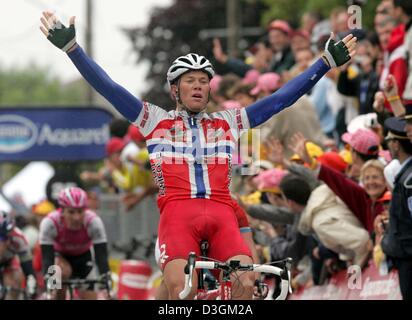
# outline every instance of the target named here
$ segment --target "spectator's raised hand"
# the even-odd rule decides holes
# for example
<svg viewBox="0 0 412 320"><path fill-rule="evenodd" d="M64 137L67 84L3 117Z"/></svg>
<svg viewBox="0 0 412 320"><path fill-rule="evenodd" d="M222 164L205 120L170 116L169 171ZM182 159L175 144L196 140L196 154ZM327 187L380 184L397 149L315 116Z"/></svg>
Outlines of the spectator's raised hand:
<svg viewBox="0 0 412 320"><path fill-rule="evenodd" d="M384 84L384 88L383 91L385 95L387 100L390 104L393 110L394 115L398 117L404 114L405 114L405 108L399 95L399 92L397 84L395 79L393 75L389 75L386 79Z"/></svg>
<svg viewBox="0 0 412 320"><path fill-rule="evenodd" d="M390 74L386 79L384 85L383 91L387 99L395 97L399 97L399 93L397 84L395 79L393 75Z"/></svg>
<svg viewBox="0 0 412 320"><path fill-rule="evenodd" d="M384 111L385 97L383 92L381 91L379 91L375 93L374 101L373 106L374 110L378 113L382 113Z"/></svg>
<svg viewBox="0 0 412 320"><path fill-rule="evenodd" d="M222 63L226 63L228 59L227 55L224 53L219 39L217 38L216 37L213 41L213 51L214 57L218 62Z"/></svg>
<svg viewBox="0 0 412 320"><path fill-rule="evenodd" d="M42 16L40 20L42 24L40 28L43 33L47 38L51 42L57 47L65 52L67 52L74 48L76 44L75 18L74 16L70 18L69 26L68 28L64 25L61 22L56 16L55 14L49 11L44 11Z"/></svg>
<svg viewBox="0 0 412 320"><path fill-rule="evenodd" d="M290 150L291 150L295 153L305 162L310 164L312 163L312 159L309 155L306 148L306 144L307 140L305 136L302 133L298 132L293 135L290 140L289 146L288 146Z"/></svg>
<svg viewBox="0 0 412 320"><path fill-rule="evenodd" d="M269 160L270 161L275 164L283 165L285 161L284 154L284 148L282 144L278 139L274 137L270 137L267 141L264 142L264 145L267 149L267 156Z"/></svg>

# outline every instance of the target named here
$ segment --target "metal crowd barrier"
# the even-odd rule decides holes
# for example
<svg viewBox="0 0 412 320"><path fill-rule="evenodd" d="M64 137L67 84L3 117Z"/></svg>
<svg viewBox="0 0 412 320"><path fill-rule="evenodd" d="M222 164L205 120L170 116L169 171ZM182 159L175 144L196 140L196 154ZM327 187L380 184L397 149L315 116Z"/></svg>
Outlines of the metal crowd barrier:
<svg viewBox="0 0 412 320"><path fill-rule="evenodd" d="M136 237L143 240L149 240L156 234L159 220L159 211L157 207L155 196L148 196L130 211L126 211L121 201L121 195L111 194L100 195L100 207L98 213L102 219L106 229L109 245L115 243L126 244L130 242L133 237Z"/></svg>

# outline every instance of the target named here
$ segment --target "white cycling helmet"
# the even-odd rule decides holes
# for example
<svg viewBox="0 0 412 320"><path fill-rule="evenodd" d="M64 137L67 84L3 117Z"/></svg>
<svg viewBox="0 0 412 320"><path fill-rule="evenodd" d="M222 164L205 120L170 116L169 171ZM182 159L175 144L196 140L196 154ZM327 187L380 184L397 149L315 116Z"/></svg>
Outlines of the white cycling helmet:
<svg viewBox="0 0 412 320"><path fill-rule="evenodd" d="M212 65L209 60L204 57L193 53L191 53L184 56L178 57L172 64L167 73L167 80L170 86L181 76L185 73L189 71L202 71L208 74L209 78L212 79L215 73Z"/></svg>

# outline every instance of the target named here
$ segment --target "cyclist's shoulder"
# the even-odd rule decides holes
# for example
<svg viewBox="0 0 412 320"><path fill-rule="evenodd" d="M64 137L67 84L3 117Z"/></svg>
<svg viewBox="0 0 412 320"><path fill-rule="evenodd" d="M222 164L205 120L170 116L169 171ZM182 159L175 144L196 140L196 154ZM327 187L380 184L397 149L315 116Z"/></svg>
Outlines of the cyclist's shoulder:
<svg viewBox="0 0 412 320"><path fill-rule="evenodd" d="M91 221L95 219L100 219L100 218L97 213L93 210L89 209L86 209L85 212L85 221Z"/></svg>
<svg viewBox="0 0 412 320"><path fill-rule="evenodd" d="M43 218L40 224L39 228L40 232L43 232L50 229L51 228L56 228L59 222L60 218L60 214L61 214L59 210L54 210L56 211L53 211Z"/></svg>
<svg viewBox="0 0 412 320"><path fill-rule="evenodd" d="M46 216L43 218L40 224L40 225L44 224L48 224L53 223L53 224L58 223L61 217L61 210L58 209L51 212Z"/></svg>
<svg viewBox="0 0 412 320"><path fill-rule="evenodd" d="M86 227L99 225L104 227L103 222L103 221L99 215L94 211L89 209L88 208L85 212L85 225Z"/></svg>
<svg viewBox="0 0 412 320"><path fill-rule="evenodd" d="M209 118L215 121L223 121L227 122L230 126L234 126L236 124L244 124L247 117L246 110L245 108L232 108L234 109L230 109L219 111L213 112L208 114Z"/></svg>
<svg viewBox="0 0 412 320"><path fill-rule="evenodd" d="M166 108L162 107L150 102L146 101L144 101L143 104L143 111L144 109L143 118L144 118L146 114L145 113L152 115L164 117L168 117L174 114L173 111L167 111Z"/></svg>
<svg viewBox="0 0 412 320"><path fill-rule="evenodd" d="M27 246L28 243L27 238L23 232L22 230L17 227L15 227L10 231L9 236L10 242L10 246L18 251L23 247Z"/></svg>

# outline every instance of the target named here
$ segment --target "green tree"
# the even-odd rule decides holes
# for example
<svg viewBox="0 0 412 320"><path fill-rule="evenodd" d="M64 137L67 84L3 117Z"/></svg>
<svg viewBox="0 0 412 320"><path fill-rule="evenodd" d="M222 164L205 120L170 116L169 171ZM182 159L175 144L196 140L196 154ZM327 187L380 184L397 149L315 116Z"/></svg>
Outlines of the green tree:
<svg viewBox="0 0 412 320"><path fill-rule="evenodd" d="M138 56L138 62L148 62L150 66L147 78L150 88L142 98L162 106L170 106L171 102L166 83L166 73L172 61L178 56L193 52L212 57L212 38L201 38L201 31L220 28L226 28L226 1L176 0L168 8L157 8L153 10L148 24L145 28L124 29L125 33L129 37ZM261 16L266 6L260 1L256 0L239 0L241 26L246 27L253 27L260 26ZM254 43L256 39L243 37L241 43L246 47Z"/></svg>
<svg viewBox="0 0 412 320"><path fill-rule="evenodd" d="M50 75L50 72L45 68L41 68L34 65L20 68L15 67L7 69L0 67L0 107L19 106L24 106L31 107L49 105L57 106L72 105L85 105L86 88L83 81L76 81L65 85L59 78ZM0 163L0 186L24 167L26 163L21 162L17 163ZM95 162L87 164L90 166L96 166ZM72 168L76 168L76 164L72 164Z"/></svg>
<svg viewBox="0 0 412 320"><path fill-rule="evenodd" d="M85 103L85 86L80 82L76 82L69 84L65 84L58 78L50 75L50 72L45 68L41 68L34 65L30 65L23 68L16 68L4 69L0 68L0 106L26 105L30 106L43 105L79 105Z"/></svg>
<svg viewBox="0 0 412 320"><path fill-rule="evenodd" d="M262 0L262 2L269 8L264 14L262 18L262 24L267 25L272 20L277 18L286 20L296 27L299 27L300 21L303 14L308 11L316 11L322 14L323 16L328 17L332 9L339 7L347 7L346 0L292 0L294 1L286 0ZM368 0L366 5L362 8L362 18L364 26L370 29L373 27L373 21L375 9L381 0Z"/></svg>

